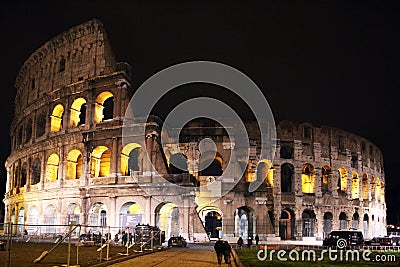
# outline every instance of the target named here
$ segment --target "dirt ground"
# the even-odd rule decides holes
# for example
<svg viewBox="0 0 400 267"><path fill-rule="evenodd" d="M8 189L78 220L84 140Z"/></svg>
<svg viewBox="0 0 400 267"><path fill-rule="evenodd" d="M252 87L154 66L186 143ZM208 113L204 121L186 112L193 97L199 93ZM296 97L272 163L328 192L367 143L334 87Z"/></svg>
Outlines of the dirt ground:
<svg viewBox="0 0 400 267"><path fill-rule="evenodd" d="M39 257L44 251L48 251L56 244L52 243L39 243L13 242L11 250L11 264L8 266L33 266L37 267L48 266L59 266L67 264L68 247L68 243L63 243L58 246L39 263L32 262ZM79 246L77 255L77 247L72 243L71 248L70 265L77 265L77 256L78 254L79 265L83 267L90 266L106 261L107 253L107 249L105 248L101 251L97 251L100 246L80 247ZM120 255L119 253L125 254L127 251L126 247L110 245L109 250L109 260L126 257L126 255ZM0 266L3 266L8 260L9 255L8 251L2 250L4 251L0 251ZM141 249L133 246L129 251L129 255L140 254L140 252L134 252Z"/></svg>

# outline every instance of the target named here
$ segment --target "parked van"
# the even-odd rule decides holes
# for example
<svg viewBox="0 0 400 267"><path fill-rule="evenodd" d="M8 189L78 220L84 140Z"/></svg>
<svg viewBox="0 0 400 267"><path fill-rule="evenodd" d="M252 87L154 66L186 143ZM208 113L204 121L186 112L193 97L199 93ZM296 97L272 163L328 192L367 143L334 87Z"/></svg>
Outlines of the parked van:
<svg viewBox="0 0 400 267"><path fill-rule="evenodd" d="M346 247L363 246L364 244L364 239L362 231L358 230L337 230L329 233L327 237L323 240L323 244L324 246L333 247L337 247L338 240L343 238L346 242ZM341 247L339 248L343 248L345 247Z"/></svg>

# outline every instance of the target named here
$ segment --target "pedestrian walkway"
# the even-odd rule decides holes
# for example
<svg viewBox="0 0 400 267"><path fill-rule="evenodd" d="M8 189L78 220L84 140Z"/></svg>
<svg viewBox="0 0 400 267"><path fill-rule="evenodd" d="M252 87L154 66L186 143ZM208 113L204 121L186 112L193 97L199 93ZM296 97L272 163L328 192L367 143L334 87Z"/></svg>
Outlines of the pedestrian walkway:
<svg viewBox="0 0 400 267"><path fill-rule="evenodd" d="M170 248L170 249L152 254L142 256L109 266L116 267L130 267L134 266L147 267L153 266L162 267L175 267L179 266L202 267L217 266L217 258L212 246L209 246L205 248L188 247L190 248Z"/></svg>

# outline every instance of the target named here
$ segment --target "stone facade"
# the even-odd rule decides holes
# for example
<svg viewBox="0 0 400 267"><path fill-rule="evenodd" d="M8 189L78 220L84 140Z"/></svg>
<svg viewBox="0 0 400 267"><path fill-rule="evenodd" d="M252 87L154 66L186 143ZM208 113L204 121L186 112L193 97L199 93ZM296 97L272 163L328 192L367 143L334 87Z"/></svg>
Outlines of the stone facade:
<svg viewBox="0 0 400 267"><path fill-rule="evenodd" d="M245 237L259 235L261 239L322 239L332 229L360 228L366 237L386 234L385 182L382 153L374 144L363 138L336 128L286 121L277 123L277 144L274 160L259 159L260 143L255 122L245 122L250 138L250 157L248 162L237 163L245 173L239 177L233 172L231 181L232 189L212 203L204 201L204 186L212 182L226 169L233 146L227 135L216 122L199 119L186 125L182 132L183 140L177 147L161 143L161 121L154 116L138 123L146 126L146 135L141 142L124 143L122 136L123 119L133 92L130 65L116 61L104 27L98 20L92 20L68 30L50 40L31 55L21 69L16 80L15 118L11 126L12 151L6 162L8 177L4 202L6 207L5 220L19 225L16 231L36 225L67 225L73 223L114 227L113 232L139 222L158 226L170 236L180 234L192 241L222 236L234 240L239 236ZM209 168L199 170L199 142L206 137L212 139L216 145L217 154ZM188 172L179 171L169 163L177 152L187 157ZM196 194L181 194L172 187L168 187L162 177L179 185L190 186ZM248 186L256 177L264 180L263 184L255 192L249 192ZM147 181L157 196L169 195L168 201L163 201L144 190L142 186ZM141 151L145 146L151 153L149 162ZM50 227L42 232L57 231ZM156 165L157 173L151 168Z"/></svg>

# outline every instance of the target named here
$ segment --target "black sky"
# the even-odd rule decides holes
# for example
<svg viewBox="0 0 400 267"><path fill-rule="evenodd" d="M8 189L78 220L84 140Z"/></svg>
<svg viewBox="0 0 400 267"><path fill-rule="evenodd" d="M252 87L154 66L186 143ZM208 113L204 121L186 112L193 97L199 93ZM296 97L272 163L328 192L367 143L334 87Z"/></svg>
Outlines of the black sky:
<svg viewBox="0 0 400 267"><path fill-rule="evenodd" d="M3 141L0 147L0 162L4 163L10 151L8 131L13 115L13 102L15 95L14 80L20 68L29 55L51 38L73 26L94 18L100 19L105 26L118 60L127 62L133 67L134 75L133 85L135 89L144 81L158 71L178 63L194 60L210 60L230 65L248 75L263 91L277 120L288 119L334 126L362 136L375 143L383 152L386 177L388 223L397 223L399 217L400 183L396 170L400 163L399 157L400 145L398 139L400 128L397 93L399 86L399 8L394 1L269 1L262 3L197 1L192 3L170 1L161 5L135 1L134 3L113 1L102 4L92 1L43 3L14 1L0 4L1 55L0 90ZM5 175L4 168L0 169L1 195L4 191Z"/></svg>

